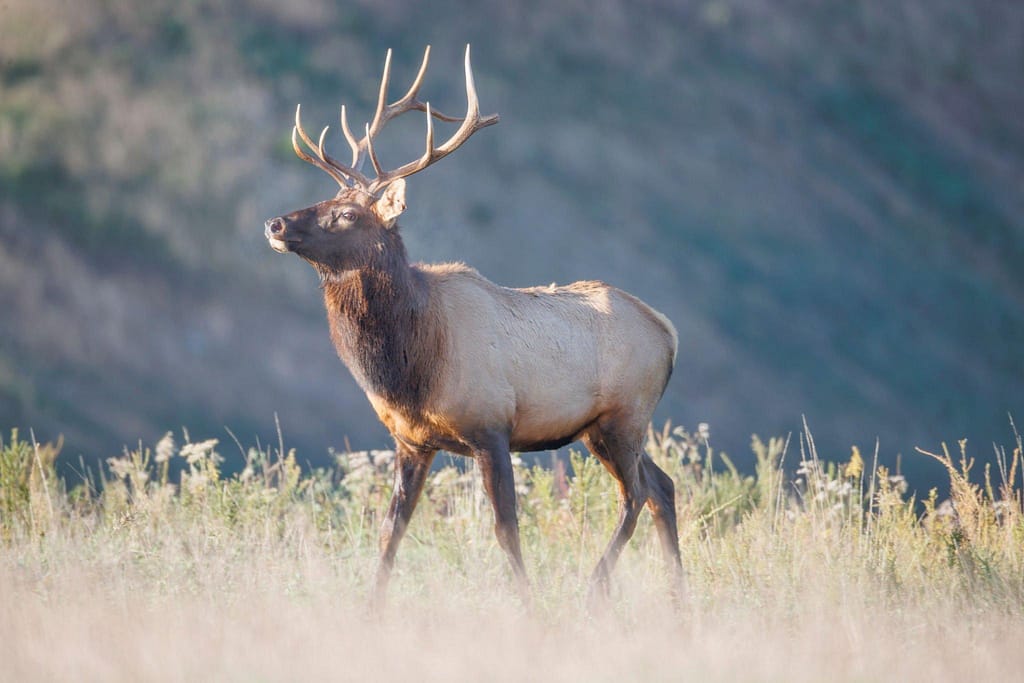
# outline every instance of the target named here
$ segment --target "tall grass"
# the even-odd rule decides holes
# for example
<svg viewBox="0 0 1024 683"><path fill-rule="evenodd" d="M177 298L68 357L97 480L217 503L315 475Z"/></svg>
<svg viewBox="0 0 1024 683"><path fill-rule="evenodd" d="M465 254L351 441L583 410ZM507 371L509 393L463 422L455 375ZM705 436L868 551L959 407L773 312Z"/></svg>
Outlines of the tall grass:
<svg viewBox="0 0 1024 683"><path fill-rule="evenodd" d="M448 463L433 472L400 554L386 611L372 616L365 610L376 558L377 528L390 495L391 451L337 453L335 467L304 472L284 446L244 449L245 468L228 476L221 469L221 443L166 437L151 447L141 445L109 460L103 472L82 472L81 482L64 483L54 470L59 444L37 444L13 432L0 453L0 679L228 680L338 678L667 680L688 677L715 680L839 680L996 678L1015 675L1024 660L1016 643L1024 634L1024 520L1021 497L1022 443L997 451L996 466L977 474L965 444L933 454L949 474L949 489L918 500L908 495L905 481L856 449L838 462L820 458L809 430L790 441L753 439L756 473L747 476L708 446L704 427L694 434L667 426L649 435L647 451L675 479L687 594L678 610L665 598L668 584L652 527L645 517L615 572L612 605L600 615L585 608L586 581L616 522L617 504L613 481L594 459L573 453L568 467L515 466L524 548L536 598L532 612L518 604L504 557L493 538L491 513L473 463Z"/></svg>

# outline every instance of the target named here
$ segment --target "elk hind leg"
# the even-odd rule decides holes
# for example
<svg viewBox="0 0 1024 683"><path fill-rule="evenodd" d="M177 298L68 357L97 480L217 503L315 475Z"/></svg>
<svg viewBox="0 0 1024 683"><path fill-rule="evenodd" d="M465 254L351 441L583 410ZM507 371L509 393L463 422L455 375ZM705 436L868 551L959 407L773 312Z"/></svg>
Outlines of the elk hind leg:
<svg viewBox="0 0 1024 683"><path fill-rule="evenodd" d="M616 479L619 485L619 519L615 530L592 575L590 592L592 603L595 599L607 597L609 591L610 575L625 545L634 533L640 511L648 498L648 485L645 479L646 470L642 467L640 446L643 433L624 434L599 424L585 435L583 440L588 449Z"/></svg>
<svg viewBox="0 0 1024 683"><path fill-rule="evenodd" d="M646 474L645 478L648 484L648 492L647 505L652 514L672 583L672 591L674 599L678 599L682 590L683 577L678 534L675 501L675 487L672 478L659 467L647 454L643 453L641 457L641 464Z"/></svg>

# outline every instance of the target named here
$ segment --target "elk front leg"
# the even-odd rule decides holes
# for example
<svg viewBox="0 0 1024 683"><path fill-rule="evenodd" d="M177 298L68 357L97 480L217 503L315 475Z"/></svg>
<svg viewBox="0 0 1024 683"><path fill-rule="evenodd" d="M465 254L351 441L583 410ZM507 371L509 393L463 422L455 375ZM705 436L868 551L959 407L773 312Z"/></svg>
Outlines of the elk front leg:
<svg viewBox="0 0 1024 683"><path fill-rule="evenodd" d="M383 605L390 576L398 546L401 541L420 496L436 451L417 451L399 443L396 449L394 483L393 495L380 531L380 556L376 578L373 601L376 607Z"/></svg>
<svg viewBox="0 0 1024 683"><path fill-rule="evenodd" d="M525 604L530 604L530 595L529 584L521 552L512 464L507 439L500 437L494 437L474 450L474 456L480 469L485 490L491 501L495 520L495 532L498 542L510 561L516 580L518 591Z"/></svg>

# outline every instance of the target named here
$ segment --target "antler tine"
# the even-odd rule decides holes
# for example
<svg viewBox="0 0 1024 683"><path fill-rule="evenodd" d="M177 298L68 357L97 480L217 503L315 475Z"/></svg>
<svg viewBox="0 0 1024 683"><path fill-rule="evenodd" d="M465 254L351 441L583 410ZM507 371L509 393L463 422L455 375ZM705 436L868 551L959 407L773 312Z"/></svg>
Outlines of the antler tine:
<svg viewBox="0 0 1024 683"><path fill-rule="evenodd" d="M347 120L346 109L345 105L341 105L341 112L340 116L342 131L352 151L352 159L351 166L358 169L359 155L359 143L352 133Z"/></svg>
<svg viewBox="0 0 1024 683"><path fill-rule="evenodd" d="M498 123L499 118L498 114L480 117L479 104L471 63L470 45L467 43L464 60L464 66L466 83L467 105L467 113L461 125L454 135L437 150L441 153L438 158L453 151L463 144L468 137L481 128Z"/></svg>
<svg viewBox="0 0 1024 683"><path fill-rule="evenodd" d="M426 148L424 158L428 159L433 153L434 132L431 107L429 101L426 104L426 120L427 124L426 141Z"/></svg>
<svg viewBox="0 0 1024 683"><path fill-rule="evenodd" d="M388 119L392 117L386 112L392 108L387 105L387 94L390 78L390 70L391 66L392 50L389 48L386 55L384 69L378 96L378 100L376 110L372 122L368 128L376 135L379 130ZM367 139L371 136L367 133Z"/></svg>
<svg viewBox="0 0 1024 683"><path fill-rule="evenodd" d="M345 175L355 183L365 188L370 183L369 179L358 171L334 159L326 153L324 146L325 137L330 126L326 126L322 132L316 150L320 159Z"/></svg>
<svg viewBox="0 0 1024 683"><path fill-rule="evenodd" d="M301 148L298 141L298 137L301 136L303 140L310 149L316 149L311 140L302 127L300 115L301 105L298 105L296 112L296 122L291 136L294 152L302 159L326 172L334 178L341 186L346 187L350 185L349 181L337 170L331 167L323 161L306 153Z"/></svg>
<svg viewBox="0 0 1024 683"><path fill-rule="evenodd" d="M295 117L295 122L293 130L293 138L296 131L310 150L315 150L316 147L304 129L301 122L301 103L297 105ZM299 155L303 156L304 153Z"/></svg>
<svg viewBox="0 0 1024 683"><path fill-rule="evenodd" d="M366 126L366 135L365 139L367 146L367 151L375 171L378 177L382 176L382 171L379 162L372 145L372 137L370 134L370 127L368 123Z"/></svg>
<svg viewBox="0 0 1024 683"><path fill-rule="evenodd" d="M323 170L333 177L342 187L352 187L355 183L365 188L369 186L370 182L368 178L354 169L339 162L328 155L324 148L325 137L329 126L324 128L316 145L302 127L301 118L301 104L297 106L295 124L292 137L293 147L299 157ZM319 158L313 157L303 151L299 146L297 136L301 138L308 148L316 153Z"/></svg>
<svg viewBox="0 0 1024 683"><path fill-rule="evenodd" d="M293 127L292 139L293 149L298 156L305 161L323 170L332 176L341 186L345 187L349 186L348 182L338 173L332 169L315 157L309 155L302 150L298 142L298 133L297 128Z"/></svg>
<svg viewBox="0 0 1024 683"><path fill-rule="evenodd" d="M470 46L467 45L464 62L465 68L467 103L467 112L459 128L448 140L438 147L433 147L433 127L432 118L438 114L432 111L429 104L424 105L428 120L427 137L427 149L422 157L391 171L382 173L375 165L378 177L371 182L368 190L372 194L399 178L406 177L420 171L459 148L474 133L482 128L498 123L500 117L496 114L480 117L479 103L471 66Z"/></svg>

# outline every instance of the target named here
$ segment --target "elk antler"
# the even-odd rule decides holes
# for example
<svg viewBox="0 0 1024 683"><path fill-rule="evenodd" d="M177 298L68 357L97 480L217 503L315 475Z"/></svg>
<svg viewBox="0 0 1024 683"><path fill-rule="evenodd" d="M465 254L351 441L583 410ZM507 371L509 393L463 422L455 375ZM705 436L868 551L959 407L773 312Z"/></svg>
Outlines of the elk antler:
<svg viewBox="0 0 1024 683"><path fill-rule="evenodd" d="M451 117L432 109L429 102L421 102L417 96L429 63L430 47L426 48L417 76L404 96L391 104L387 104L387 93L390 79L391 49L387 53L375 113L371 122L365 125L365 135L357 141L349 127L345 106L342 104L340 118L342 131L352 151L352 161L348 166L328 155L323 146L328 127L324 128L316 144L302 128L300 113L301 105L297 106L295 124L292 135L293 148L298 156L328 173L343 187L357 187L374 196L392 182L420 171L456 150L476 131L500 121L497 114L481 117L471 66L470 48L467 44L464 60L467 100L467 112L464 118ZM425 111L427 121L425 153L419 158L390 171L383 171L373 148L373 140L390 120L411 110ZM434 147L433 118L448 122L459 122L460 126L446 142ZM368 156L377 177L372 179L362 173L361 169ZM316 156L312 156L300 148L299 137Z"/></svg>

